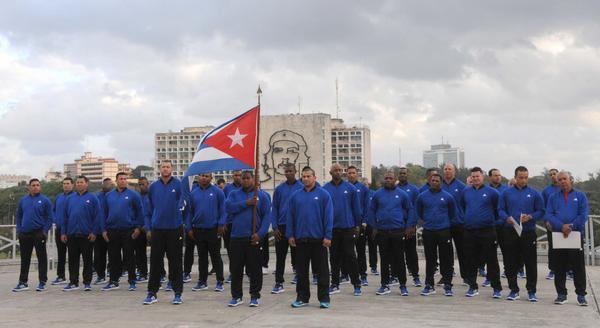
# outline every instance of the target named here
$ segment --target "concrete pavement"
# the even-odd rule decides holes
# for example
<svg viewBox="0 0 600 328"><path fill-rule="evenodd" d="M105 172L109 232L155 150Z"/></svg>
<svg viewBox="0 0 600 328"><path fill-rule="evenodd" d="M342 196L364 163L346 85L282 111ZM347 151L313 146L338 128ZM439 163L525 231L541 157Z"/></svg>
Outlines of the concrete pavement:
<svg viewBox="0 0 600 328"><path fill-rule="evenodd" d="M0 273L0 327L166 327L244 326L261 327L284 326L293 327L360 327L410 325L434 327L531 327L538 326L599 327L600 317L597 301L600 291L600 267L587 267L588 279L588 307L576 306L573 281L567 281L569 292L569 303L563 306L553 305L555 294L553 283L543 278L547 270L545 264L539 264L538 294L539 303L531 303L526 300L526 293L521 292L522 299L514 302L504 300L507 294L506 279L502 281L504 288L502 300L491 299L491 288L480 288L480 295L474 298L466 298L464 294L467 288L455 278L455 297L444 297L441 288L437 288L438 294L426 297L419 295L420 288L413 287L409 281L410 297L401 297L396 286L391 294L384 296L376 296L375 291L379 286L379 277L369 275L369 287L363 287L363 297L353 297L351 285L341 285L342 293L332 296L332 308L325 310L319 309L315 298L317 286L311 286L312 299L309 307L294 310L289 305L295 298L295 285L289 284L291 274L286 274L285 292L279 295L271 295L270 291L274 283L274 274L264 275L263 291L260 308L251 308L247 306L249 298L245 297L245 304L237 308L229 308L225 305L230 298L229 284L224 294L211 291L191 292L192 283L184 284L184 304L177 306L171 305L172 292L159 292L159 304L142 306L146 285L142 283L137 291L129 292L124 286L119 290L101 293L99 285L90 292L78 291L67 293L57 286L49 286L47 291L40 293L33 291L37 282L37 272L31 271L30 276L30 291L15 293L11 292L18 279L17 268ZM209 287L214 287L215 275L209 277ZM525 280L519 278L519 285L524 290ZM244 294L248 293L248 283L244 281ZM55 273L50 271L48 279L54 279ZM421 261L421 271L425 264ZM193 280L198 278L193 272Z"/></svg>

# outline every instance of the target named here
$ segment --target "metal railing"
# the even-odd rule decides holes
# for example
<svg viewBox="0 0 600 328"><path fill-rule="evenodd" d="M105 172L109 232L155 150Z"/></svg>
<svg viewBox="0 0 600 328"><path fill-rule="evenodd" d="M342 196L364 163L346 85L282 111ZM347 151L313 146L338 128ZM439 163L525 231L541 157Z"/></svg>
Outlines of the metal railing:
<svg viewBox="0 0 600 328"><path fill-rule="evenodd" d="M600 265L600 238L595 238L596 234L600 235L600 215L589 215L586 227L585 234L584 252L587 265ZM19 243L15 225L0 225L0 253L4 253L8 255L4 260L0 260L0 262L7 260L18 260L17 252L19 248ZM549 246L547 240L546 228L542 225L537 224L536 227L540 233L537 238L538 252L538 256L547 252ZM54 236L55 232L55 226L53 226L48 235L47 244L47 251L50 268L54 267L53 262L56 257L56 253L55 240ZM422 243L421 234L422 228L417 229L417 236L420 246Z"/></svg>

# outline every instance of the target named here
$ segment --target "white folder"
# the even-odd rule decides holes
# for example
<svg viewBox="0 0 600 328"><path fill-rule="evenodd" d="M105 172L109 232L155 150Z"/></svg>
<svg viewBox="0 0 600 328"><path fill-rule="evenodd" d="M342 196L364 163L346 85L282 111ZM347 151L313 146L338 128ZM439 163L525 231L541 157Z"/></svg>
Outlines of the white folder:
<svg viewBox="0 0 600 328"><path fill-rule="evenodd" d="M581 244L581 233L578 231L572 231L566 239L562 232L552 232L552 243L553 249L581 249L582 245Z"/></svg>

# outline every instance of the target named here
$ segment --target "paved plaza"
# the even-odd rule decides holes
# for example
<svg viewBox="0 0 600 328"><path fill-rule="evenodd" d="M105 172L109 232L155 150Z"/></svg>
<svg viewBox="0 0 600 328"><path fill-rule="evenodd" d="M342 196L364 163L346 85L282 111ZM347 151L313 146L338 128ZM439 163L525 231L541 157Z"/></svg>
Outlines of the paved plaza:
<svg viewBox="0 0 600 328"><path fill-rule="evenodd" d="M533 327L538 326L599 327L600 321L597 299L600 292L600 267L587 267L588 281L588 307L581 307L576 304L572 281L567 281L569 292L569 303L562 306L552 304L555 294L553 283L543 278L547 271L545 264L539 264L538 303L529 303L523 290L520 300L511 302L504 299L507 294L506 279L503 279L503 300L491 299L491 288L480 288L480 295L474 298L464 297L467 288L455 278L455 297L444 297L440 287L437 294L425 297L419 295L420 289L409 284L410 297L400 297L397 287L393 287L393 293L385 296L376 296L375 291L379 285L379 276L369 275L369 287L363 287L364 296L353 297L351 285L342 285L340 294L332 296L332 308L325 310L319 309L317 300L313 297L309 308L291 309L290 304L295 298L295 285L289 284L291 273L286 274L285 293L271 296L270 291L274 283L274 274L265 275L260 308L248 308L248 282L244 281L245 304L235 308L229 308L225 305L230 298L229 284L224 294L210 291L192 292L191 287L194 282L184 284L184 304L177 306L171 304L172 292L159 292L159 303L149 306L143 306L142 301L145 295L146 284L140 284L137 291L130 292L122 285L121 289L109 292L101 292L98 285L89 293L82 290L66 293L58 286L49 286L48 290L40 293L33 290L37 282L37 272L31 271L30 276L30 291L18 293L11 292L18 279L18 265L3 265L0 269L0 327L182 327L233 326L269 327L277 326L296 327L387 327L408 326L449 327ZM209 277L209 287L214 287L215 275ZM520 288L524 289L525 279L519 279ZM316 296L316 286L311 286L311 294ZM55 273L50 271L48 279L54 279ZM194 280L198 278L195 272L191 275ZM424 270L424 261L419 264Z"/></svg>

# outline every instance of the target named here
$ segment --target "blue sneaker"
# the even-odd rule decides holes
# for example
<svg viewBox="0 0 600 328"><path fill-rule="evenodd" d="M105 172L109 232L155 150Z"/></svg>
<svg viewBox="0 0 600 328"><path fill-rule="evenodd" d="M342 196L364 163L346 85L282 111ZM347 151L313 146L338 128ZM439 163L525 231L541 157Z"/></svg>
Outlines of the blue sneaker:
<svg viewBox="0 0 600 328"><path fill-rule="evenodd" d="M570 271L567 272L567 274L566 279L569 280L573 280L574 278L574 272L570 270Z"/></svg>
<svg viewBox="0 0 600 328"><path fill-rule="evenodd" d="M24 291L29 290L28 284L20 282L19 282L16 287L11 290L14 292L20 292Z"/></svg>
<svg viewBox="0 0 600 328"><path fill-rule="evenodd" d="M514 301L520 299L519 293L512 291L511 291L507 297L506 299L510 301Z"/></svg>
<svg viewBox="0 0 600 328"><path fill-rule="evenodd" d="M392 278L391 278L388 285L390 286L394 286L399 285L399 281L398 278L394 277Z"/></svg>
<svg viewBox="0 0 600 328"><path fill-rule="evenodd" d="M296 308L304 307L308 305L309 304L299 300L297 300L291 303L291 307Z"/></svg>
<svg viewBox="0 0 600 328"><path fill-rule="evenodd" d="M136 282L134 281L130 282L129 285L128 290L131 291L135 291L137 289Z"/></svg>
<svg viewBox="0 0 600 328"><path fill-rule="evenodd" d="M583 306L588 306L588 303L585 297L585 295L578 295L577 297L577 301L578 305Z"/></svg>
<svg viewBox="0 0 600 328"><path fill-rule="evenodd" d="M127 277L128 275L128 271L122 271L121 277Z"/></svg>
<svg viewBox="0 0 600 328"><path fill-rule="evenodd" d="M387 286L382 286L376 291L376 295L383 295L390 294L391 292L389 287Z"/></svg>
<svg viewBox="0 0 600 328"><path fill-rule="evenodd" d="M560 293L554 301L554 304L562 305L567 303L567 296L565 295L560 295Z"/></svg>
<svg viewBox="0 0 600 328"><path fill-rule="evenodd" d="M526 279L527 277L525 272L526 271L522 269L522 270L519 271L518 276L522 279Z"/></svg>
<svg viewBox="0 0 600 328"><path fill-rule="evenodd" d="M296 268L294 267L292 267L292 270L293 274L297 274Z"/></svg>
<svg viewBox="0 0 600 328"><path fill-rule="evenodd" d="M68 285L63 288L63 291L68 292L80 289L78 285L69 283Z"/></svg>
<svg viewBox="0 0 600 328"><path fill-rule="evenodd" d="M102 288L101 287L101 291L110 291L115 289L119 289L119 287L118 283L109 282L107 285Z"/></svg>
<svg viewBox="0 0 600 328"><path fill-rule="evenodd" d="M249 307L257 307L259 306L259 302L258 298L251 298L249 305Z"/></svg>
<svg viewBox="0 0 600 328"><path fill-rule="evenodd" d="M490 280L486 279L485 279L481 286L484 287L491 287L491 283Z"/></svg>
<svg viewBox="0 0 600 328"><path fill-rule="evenodd" d="M374 268L371 268L371 274L374 275L379 275L379 273L376 267L372 267Z"/></svg>
<svg viewBox="0 0 600 328"><path fill-rule="evenodd" d="M52 284L50 285L58 285L67 284L67 282L64 278L58 277L50 283Z"/></svg>
<svg viewBox="0 0 600 328"><path fill-rule="evenodd" d="M330 308L330 302L320 302L320 308L322 309L326 309Z"/></svg>
<svg viewBox="0 0 600 328"><path fill-rule="evenodd" d="M355 287L354 290L353 295L356 296L362 296L362 292L360 287Z"/></svg>
<svg viewBox="0 0 600 328"><path fill-rule="evenodd" d="M41 292L46 290L46 283L44 282L40 282L36 288L36 291Z"/></svg>
<svg viewBox="0 0 600 328"><path fill-rule="evenodd" d="M146 305L150 305L158 302L158 300L155 294L153 293L148 293L146 297L143 301L143 304Z"/></svg>
<svg viewBox="0 0 600 328"><path fill-rule="evenodd" d="M450 287L449 285L444 287L444 295L448 297L453 297L454 295L451 285Z"/></svg>
<svg viewBox="0 0 600 328"><path fill-rule="evenodd" d="M183 273L183 283L186 283L191 282L192 278L191 279L191 274L189 273Z"/></svg>
<svg viewBox="0 0 600 328"><path fill-rule="evenodd" d="M486 272L484 268L479 268L478 273L480 277L486 277L487 273L486 275Z"/></svg>
<svg viewBox="0 0 600 328"><path fill-rule="evenodd" d="M271 294L279 294L285 291L283 285L278 283L278 284L275 285L271 291Z"/></svg>
<svg viewBox="0 0 600 328"><path fill-rule="evenodd" d="M230 284L231 282L231 275L229 275L225 281L225 283Z"/></svg>
<svg viewBox="0 0 600 328"><path fill-rule="evenodd" d="M298 276L296 275L294 275L294 276L290 283L293 284L297 284L298 280Z"/></svg>
<svg viewBox="0 0 600 328"><path fill-rule="evenodd" d="M465 295L467 297L473 297L479 295L478 289L469 288L469 289Z"/></svg>
<svg viewBox="0 0 600 328"><path fill-rule="evenodd" d="M425 296L427 296L435 294L436 292L433 286L427 285L426 285L421 292L420 295Z"/></svg>
<svg viewBox="0 0 600 328"><path fill-rule="evenodd" d="M317 275L313 275L312 282L313 285L318 285L318 277Z"/></svg>
<svg viewBox="0 0 600 328"><path fill-rule="evenodd" d="M106 281L105 277L96 277L98 278L94 281L94 285L100 285L106 283Z"/></svg>
<svg viewBox="0 0 600 328"><path fill-rule="evenodd" d="M494 290L493 293L492 297L495 299L500 299L501 297L501 291L499 290Z"/></svg>
<svg viewBox="0 0 600 328"><path fill-rule="evenodd" d="M166 277L163 275L161 275L160 282L161 284L165 282L166 282Z"/></svg>
<svg viewBox="0 0 600 328"><path fill-rule="evenodd" d="M331 287L329 289L329 294L331 295L335 294L340 293L340 290L338 286L336 285L331 285Z"/></svg>
<svg viewBox="0 0 600 328"><path fill-rule="evenodd" d="M418 277L415 277L413 280L414 286L417 287L422 287L422 283Z"/></svg>
<svg viewBox="0 0 600 328"><path fill-rule="evenodd" d="M546 277L547 280L553 280L555 279L555 275L553 271L549 271L549 272Z"/></svg>
<svg viewBox="0 0 600 328"><path fill-rule="evenodd" d="M361 286L368 286L368 281L366 276L365 276L361 278Z"/></svg>
<svg viewBox="0 0 600 328"><path fill-rule="evenodd" d="M173 305L179 305L183 303L182 295L180 294L175 294L173 299L172 302Z"/></svg>
<svg viewBox="0 0 600 328"><path fill-rule="evenodd" d="M234 298L230 300L228 304L229 307L236 307L244 303L241 297L236 299Z"/></svg>
<svg viewBox="0 0 600 328"><path fill-rule="evenodd" d="M501 278L506 278L507 277L505 271L503 271L501 275Z"/></svg>
<svg viewBox="0 0 600 328"><path fill-rule="evenodd" d="M138 283L147 283L148 281L148 280L147 276L140 276L136 278L135 282Z"/></svg>
<svg viewBox="0 0 600 328"><path fill-rule="evenodd" d="M165 291L172 291L173 289L172 283L170 280L167 284L167 285L165 289Z"/></svg>
<svg viewBox="0 0 600 328"><path fill-rule="evenodd" d="M400 288L400 292L401 296L407 296L409 295L407 287L405 285L401 285Z"/></svg>
<svg viewBox="0 0 600 328"><path fill-rule="evenodd" d="M91 284L89 283L84 283L84 289L82 290L87 291L91 291L92 289Z"/></svg>
<svg viewBox="0 0 600 328"><path fill-rule="evenodd" d="M223 282L219 281L218 281L215 286L214 291L217 292L224 292L224 286Z"/></svg>
<svg viewBox="0 0 600 328"><path fill-rule="evenodd" d="M345 284L349 284L350 282L350 280L348 276L347 275L345 276L341 276L339 282L340 280L340 285Z"/></svg>
<svg viewBox="0 0 600 328"><path fill-rule="evenodd" d="M194 286L192 287L192 291L200 291L207 290L208 288L207 284L203 282L199 282Z"/></svg>
<svg viewBox="0 0 600 328"><path fill-rule="evenodd" d="M533 292L528 292L528 300L531 302L537 302L538 300L536 294Z"/></svg>

